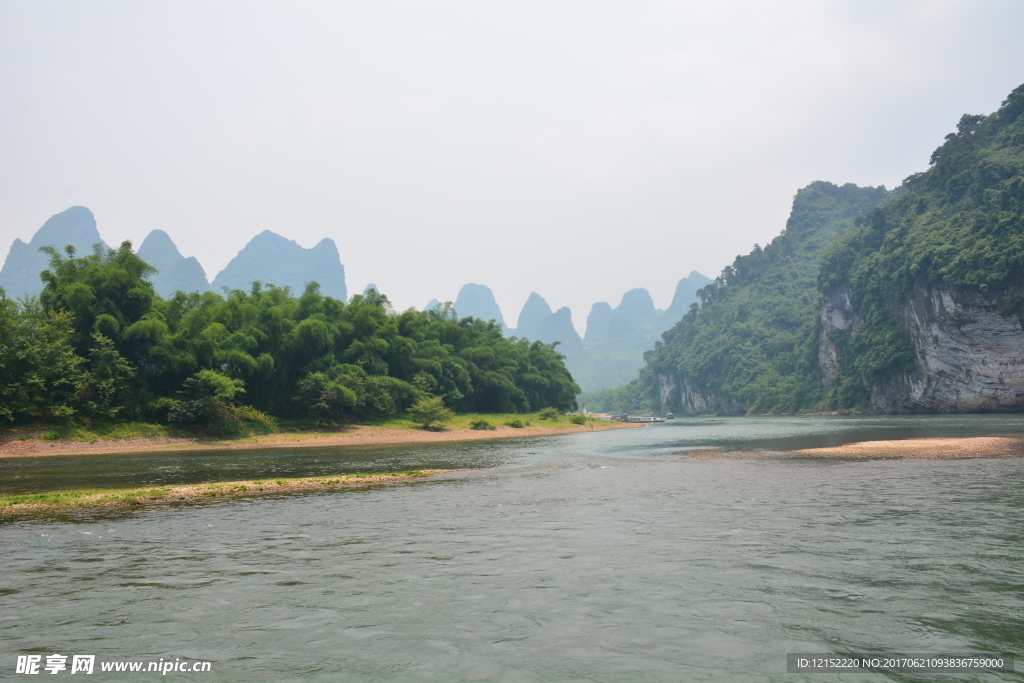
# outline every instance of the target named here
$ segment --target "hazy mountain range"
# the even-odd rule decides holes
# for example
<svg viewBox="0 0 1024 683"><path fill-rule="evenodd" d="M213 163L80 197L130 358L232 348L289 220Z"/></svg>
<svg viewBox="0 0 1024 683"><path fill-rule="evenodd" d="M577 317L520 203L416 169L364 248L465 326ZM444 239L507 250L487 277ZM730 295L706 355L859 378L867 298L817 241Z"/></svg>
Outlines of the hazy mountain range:
<svg viewBox="0 0 1024 683"><path fill-rule="evenodd" d="M680 281L668 310L657 310L647 289L635 289L625 293L616 308L605 302L594 303L588 316L585 337L581 338L573 324L572 313L566 306L554 312L542 296L532 292L518 317L515 329L508 326L491 290L486 285L470 283L462 287L453 308L460 317L470 316L499 323L506 335L559 344L559 351L566 356L566 364L582 388L592 391L625 383L633 379L643 363L643 353L652 348L662 332L673 326L697 299L696 290L712 281L695 271ZM190 292L219 291L223 288L248 290L254 282L290 288L300 294L311 280L319 283L323 294L342 300L348 300L344 268L335 242L329 238L308 249L272 231L264 231L251 239L211 282L196 257L182 255L170 236L162 230L152 230L138 248L138 256L158 270L150 279L157 293L166 299L179 291ZM61 250L71 244L80 256L91 252L95 245L108 249L99 234L93 214L85 207L75 206L52 217L38 230L28 244L16 238L0 272L0 287L12 298L39 294L43 287L38 274L48 266L48 256L38 251L40 246L52 246ZM441 306L435 298L426 307ZM363 293L377 287L370 283Z"/></svg>
<svg viewBox="0 0 1024 683"><path fill-rule="evenodd" d="M17 237L14 241L0 273L0 285L11 298L29 295L37 295L43 290L39 274L48 267L49 256L39 251L39 247L50 246L57 248L63 253L65 246L72 245L80 256L91 253L97 243L104 249L108 248L99 235L93 214L86 207L76 206L53 216L38 230L27 244Z"/></svg>
<svg viewBox="0 0 1024 683"><path fill-rule="evenodd" d="M643 363L643 352L653 349L662 332L674 326L698 299L696 291L713 281L695 270L678 282L671 304L666 310L657 309L647 289L637 288L625 293L615 308L606 302L594 303L587 318L585 336L581 339L573 323L571 309L564 307L553 312L543 296L535 292L530 295L519 315L516 328L509 328L491 290L485 285L470 283L461 288L454 306L457 315L496 321L501 324L507 336L516 336L547 343L560 342L559 350L566 358L566 365L584 390L592 391L624 384L635 378ZM442 305L435 299L427 304L427 309Z"/></svg>
<svg viewBox="0 0 1024 683"><path fill-rule="evenodd" d="M347 299L344 269L335 242L326 238L308 250L295 242L270 231L265 231L255 236L210 283L204 270L196 258L183 256L167 233L162 230L152 230L137 249L138 256L158 270L150 279L157 293L166 298L180 290L186 292L219 291L223 287L248 290L254 281L290 288L299 295L309 281L319 282L323 294L343 300ZM11 298L40 294L43 287L38 274L47 267L49 257L38 251L39 247L51 245L63 251L65 245L73 245L80 256L91 252L95 244L108 248L100 237L92 211L77 205L53 216L39 229L28 244L19 239L15 240L0 272L0 285Z"/></svg>

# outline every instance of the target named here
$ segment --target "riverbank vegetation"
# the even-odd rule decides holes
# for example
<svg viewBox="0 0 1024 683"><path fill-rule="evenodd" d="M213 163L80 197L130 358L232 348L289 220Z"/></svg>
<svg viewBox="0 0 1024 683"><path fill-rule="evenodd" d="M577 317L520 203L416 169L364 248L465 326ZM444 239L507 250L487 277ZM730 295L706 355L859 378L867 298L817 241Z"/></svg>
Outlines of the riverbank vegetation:
<svg viewBox="0 0 1024 683"><path fill-rule="evenodd" d="M310 283L298 297L288 289L254 283L249 291L179 293L167 300L156 295L149 281L154 272L125 242L117 250L96 249L86 256L46 247L51 266L40 275L45 285L40 297L17 302L0 295L0 420L12 425L42 422L88 430L115 429L110 425L140 422L204 430L222 436L275 431L280 420L308 419L325 426L403 416L420 401L460 413L524 413L549 408L562 412L575 409L579 389L553 345L503 337L500 326L471 318L457 319L445 310L394 312L387 298L373 290L346 303L320 294L318 283Z"/></svg>
<svg viewBox="0 0 1024 683"><path fill-rule="evenodd" d="M713 283L698 291L701 301L645 355L646 366L632 383L612 390L583 395L580 400L593 410L658 410L667 395L667 411L685 409L684 393L711 412L752 413L871 410L871 390L915 369L913 344L896 311L916 293L941 287L983 295L997 302L1004 314L1024 318L1024 89L1022 85L991 115L965 115L932 156L929 170L909 176L897 190L815 182L798 192L786 230L765 247L736 258ZM826 386L820 364L822 294L848 296L855 324L828 334L838 356L830 384Z"/></svg>
<svg viewBox="0 0 1024 683"><path fill-rule="evenodd" d="M615 389L585 394L580 398L590 410L604 411L660 409L659 376L685 377L691 385L754 412L791 412L822 399L821 374L817 367L818 312L822 298L817 289L818 257L823 247L849 229L857 218L889 199L885 187L840 186L818 181L797 192L786 230L763 248L757 245L749 254L738 256L713 283L698 291L702 304L694 306L645 356L646 365L639 380Z"/></svg>
<svg viewBox="0 0 1024 683"><path fill-rule="evenodd" d="M823 251L818 283L822 292L848 290L851 307L860 322L854 330L835 331L833 341L840 353L828 404L836 407L869 405L871 388L884 385L892 378L915 368L914 346L893 311L894 305L912 299L916 291L926 292L939 288L982 295L997 302L1003 313L1024 320L1024 84L1013 91L998 111L990 115L965 115L931 157L929 170L906 178L901 193L887 205L869 213L854 228Z"/></svg>
<svg viewBox="0 0 1024 683"><path fill-rule="evenodd" d="M369 424L334 426L318 426L308 420L284 420L273 433L226 436L212 436L200 428L179 427L145 423L101 424L89 428L76 425L49 426L43 425L12 426L0 429L0 458L36 457L40 456L111 453L141 453L161 451L202 451L227 449L329 447L377 447L386 445L501 438L546 436L579 432L604 431L638 426L623 423L604 421L579 415L561 416L556 420L543 420L538 413L469 414L456 415L443 429L423 430L421 423L406 416L376 419Z"/></svg>
<svg viewBox="0 0 1024 683"><path fill-rule="evenodd" d="M411 412L407 414L363 420L358 424L325 425L308 418L281 419L273 432L236 435L212 434L202 426L165 424L146 422L92 422L52 424L38 423L0 427L0 444L13 441L68 442L92 443L109 441L153 439L190 439L216 443L226 443L255 436L323 436L347 433L358 427L416 432L422 430L422 420L414 418ZM554 428L572 425L603 425L607 422L580 415L557 414L556 418L545 417L540 412L528 413L455 413L436 431L440 433L479 429L487 429L517 419L521 425Z"/></svg>

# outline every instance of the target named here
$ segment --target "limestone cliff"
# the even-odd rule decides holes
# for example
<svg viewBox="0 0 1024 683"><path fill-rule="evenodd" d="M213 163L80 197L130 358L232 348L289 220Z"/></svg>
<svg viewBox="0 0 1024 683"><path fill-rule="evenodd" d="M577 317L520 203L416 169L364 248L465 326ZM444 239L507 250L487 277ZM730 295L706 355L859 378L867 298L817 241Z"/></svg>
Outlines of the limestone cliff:
<svg viewBox="0 0 1024 683"><path fill-rule="evenodd" d="M874 408L888 412L938 412L942 413L1012 411L1024 410L1024 331L1019 318L1002 314L996 298L939 286L928 291L919 287L907 302L892 305L891 311L911 340L917 368L871 387L871 403ZM818 355L826 385L832 382L839 364L838 353L828 334L833 330L849 330L854 334L860 322L851 305L849 288L842 287L824 295L821 310L822 334Z"/></svg>
<svg viewBox="0 0 1024 683"><path fill-rule="evenodd" d="M686 377L678 377L674 374L668 373L659 373L657 377L658 381L661 410L662 414L670 412L678 414L696 414L719 413L742 414L747 413L747 407L731 399L717 395L704 388L698 387L689 382Z"/></svg>

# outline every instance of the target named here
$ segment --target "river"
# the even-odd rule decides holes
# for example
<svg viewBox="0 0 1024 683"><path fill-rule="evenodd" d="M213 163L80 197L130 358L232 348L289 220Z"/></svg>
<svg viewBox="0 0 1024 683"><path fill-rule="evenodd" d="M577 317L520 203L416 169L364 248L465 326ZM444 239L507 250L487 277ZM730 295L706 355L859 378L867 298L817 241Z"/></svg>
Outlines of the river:
<svg viewBox="0 0 1024 683"><path fill-rule="evenodd" d="M398 485L156 506L134 511L66 513L4 523L0 528L3 561L0 676L13 676L18 654L95 654L98 660L199 660L212 662L211 673L93 674L100 680L313 681L852 681L1019 680L1019 674L786 674L787 652L1020 653L1024 644L1024 459L912 460L815 459L774 453L704 460L689 453L710 446L772 451L880 438L1021 434L1021 416L953 417L687 418L637 429L512 440L376 449L306 449L8 459L0 461L2 488L17 491L435 467L471 469Z"/></svg>

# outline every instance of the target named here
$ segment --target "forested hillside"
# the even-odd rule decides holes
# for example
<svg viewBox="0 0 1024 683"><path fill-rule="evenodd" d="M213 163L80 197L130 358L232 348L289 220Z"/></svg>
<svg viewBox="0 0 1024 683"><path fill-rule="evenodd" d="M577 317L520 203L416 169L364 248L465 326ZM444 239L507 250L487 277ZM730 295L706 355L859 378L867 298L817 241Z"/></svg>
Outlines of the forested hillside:
<svg viewBox="0 0 1024 683"><path fill-rule="evenodd" d="M637 410L650 407L681 412L786 412L809 409L959 412L983 410L1021 410L1024 393L1024 88L1020 86L993 115L966 115L931 157L931 168L908 178L895 192L817 182L798 192L786 230L767 247L739 258L700 293L701 301L657 344L638 380L593 402L595 407Z"/></svg>
<svg viewBox="0 0 1024 683"><path fill-rule="evenodd" d="M153 271L125 242L116 250L102 250L83 257L49 248L50 266L41 276L45 284L41 296L21 304L0 295L0 418L11 422L46 421L150 419L202 423L226 416L237 419L308 415L336 421L393 414L426 395L441 396L451 409L470 412L525 412L544 408L573 409L578 387L551 345L506 339L497 325L470 318L456 320L442 312L392 311L387 299L375 293L346 302L322 295L314 282L298 297L285 288L253 286L249 291L235 290L224 296L209 292L159 298L148 280Z"/></svg>
<svg viewBox="0 0 1024 683"><path fill-rule="evenodd" d="M647 383L657 382L656 376L684 378L690 389L723 410L756 412L791 411L817 402L821 396L820 370L817 363L820 296L817 290L818 256L824 246L842 234L857 218L887 199L885 187L838 186L824 182L816 182L798 192L785 231L763 249L758 246L726 267L717 280L699 292L702 302L700 310L692 309L675 327L664 334L663 341L649 357Z"/></svg>
<svg viewBox="0 0 1024 683"><path fill-rule="evenodd" d="M888 199L889 193L882 187L837 186L820 180L797 192L785 231L764 248L757 245L749 254L737 257L714 282L697 291L702 303L693 307L645 357L647 363L638 380L612 392L588 396L588 408L637 410L651 408L686 412L720 411L741 412L791 411L821 399L822 392L817 360L818 312L821 298L817 290L818 257L822 248L849 228L854 220Z"/></svg>
<svg viewBox="0 0 1024 683"><path fill-rule="evenodd" d="M819 280L823 293L841 292L848 300L850 316L857 324L829 332L829 341L836 346L837 361L828 404L834 407L870 407L873 392L893 391L892 382L906 383L908 374L927 370L923 340L916 339L919 326L906 319L904 304L940 291L957 298L974 297L973 306L956 311L954 325L962 330L978 324L969 308L996 307L1005 316L1024 318L1024 85L1014 90L996 113L989 115L963 115L956 129L932 155L930 169L907 178L899 195L886 206L868 214L858 225L824 252ZM995 361L982 347L973 351L979 362ZM927 317L937 320L936 305L929 303ZM1017 357L1024 355L1024 348L1017 346ZM1011 378L1005 375L999 381L1005 385Z"/></svg>

